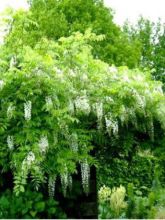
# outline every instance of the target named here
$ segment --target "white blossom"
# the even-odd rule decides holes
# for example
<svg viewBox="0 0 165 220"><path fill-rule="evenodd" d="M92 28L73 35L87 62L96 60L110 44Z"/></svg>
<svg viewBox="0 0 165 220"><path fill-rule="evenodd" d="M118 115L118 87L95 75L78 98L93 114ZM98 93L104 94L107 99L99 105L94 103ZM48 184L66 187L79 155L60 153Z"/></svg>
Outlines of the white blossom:
<svg viewBox="0 0 165 220"><path fill-rule="evenodd" d="M87 81L88 79L88 78L87 74L84 73L81 77L82 82L83 81Z"/></svg>
<svg viewBox="0 0 165 220"><path fill-rule="evenodd" d="M133 78L138 82L139 82L143 81L144 77L142 77L139 73L138 75L134 75Z"/></svg>
<svg viewBox="0 0 165 220"><path fill-rule="evenodd" d="M16 58L17 57L13 56L10 61L10 69L14 67L16 64Z"/></svg>
<svg viewBox="0 0 165 220"><path fill-rule="evenodd" d="M83 189L86 194L88 194L89 190L89 185L90 173L90 169L89 165L87 161L87 159L84 160L86 161L81 162L81 173L82 183Z"/></svg>
<svg viewBox="0 0 165 220"><path fill-rule="evenodd" d="M100 103L96 103L96 111L97 117L99 121L102 120L103 114L103 103L102 102Z"/></svg>
<svg viewBox="0 0 165 220"><path fill-rule="evenodd" d="M77 152L78 150L78 137L76 133L72 133L70 137L70 145L71 149L73 152Z"/></svg>
<svg viewBox="0 0 165 220"><path fill-rule="evenodd" d="M69 189L71 192L72 188L73 180L71 175L68 175L68 183Z"/></svg>
<svg viewBox="0 0 165 220"><path fill-rule="evenodd" d="M69 99L68 109L71 114L74 114L74 103L70 100Z"/></svg>
<svg viewBox="0 0 165 220"><path fill-rule="evenodd" d="M110 66L109 68L109 72L112 73L117 73L118 71L116 67L114 66Z"/></svg>
<svg viewBox="0 0 165 220"><path fill-rule="evenodd" d="M53 106L53 102L51 97L50 96L46 96L45 98L46 104L46 108L48 111L50 107L51 108Z"/></svg>
<svg viewBox="0 0 165 220"><path fill-rule="evenodd" d="M69 75L72 77L76 77L76 72L72 69L69 70Z"/></svg>
<svg viewBox="0 0 165 220"><path fill-rule="evenodd" d="M49 197L53 198L55 193L55 188L56 176L51 176L50 178L49 176L48 185L48 189Z"/></svg>
<svg viewBox="0 0 165 220"><path fill-rule="evenodd" d="M118 124L117 120L115 120L110 117L105 116L105 119L106 129L109 135L111 135L111 130L113 134L113 135L117 136L118 134Z"/></svg>
<svg viewBox="0 0 165 220"><path fill-rule="evenodd" d="M0 89L2 89L4 85L4 81L2 80L0 80Z"/></svg>
<svg viewBox="0 0 165 220"><path fill-rule="evenodd" d="M27 155L23 161L22 166L22 170L26 170L26 168L30 167L35 160L35 156L33 152L31 150Z"/></svg>
<svg viewBox="0 0 165 220"><path fill-rule="evenodd" d="M8 136L7 139L7 144L9 149L12 150L14 147L14 140L13 136Z"/></svg>
<svg viewBox="0 0 165 220"><path fill-rule="evenodd" d="M62 190L64 195L65 197L66 195L66 193L69 182L68 183L68 178L69 174L68 176L68 171L65 163L64 168L64 173L63 173L60 175L61 179Z"/></svg>
<svg viewBox="0 0 165 220"><path fill-rule="evenodd" d="M138 92L135 90L133 90L133 94L140 108L144 109L146 105L145 97L144 96L140 96Z"/></svg>
<svg viewBox="0 0 165 220"><path fill-rule="evenodd" d="M30 166L32 163L33 162L35 161L35 156L33 152L31 151L30 151L27 156L26 159L27 164Z"/></svg>
<svg viewBox="0 0 165 220"><path fill-rule="evenodd" d="M123 81L128 82L130 82L130 80L128 76L127 75L123 75Z"/></svg>
<svg viewBox="0 0 165 220"><path fill-rule="evenodd" d="M15 105L14 107L11 103L8 107L7 112L7 118L10 119L13 117L13 113L15 109Z"/></svg>
<svg viewBox="0 0 165 220"><path fill-rule="evenodd" d="M45 153L49 145L47 136L43 136L45 135L41 136L40 140L39 141L39 145L40 151L41 153Z"/></svg>
<svg viewBox="0 0 165 220"><path fill-rule="evenodd" d="M24 114L25 120L29 121L31 119L31 115L32 105L31 101L26 101L28 102L24 103Z"/></svg>
<svg viewBox="0 0 165 220"><path fill-rule="evenodd" d="M56 66L55 69L56 73L60 75L64 73L63 72L62 70L57 68Z"/></svg>
<svg viewBox="0 0 165 220"><path fill-rule="evenodd" d="M107 102L114 102L114 101L110 96L106 96L105 99Z"/></svg>
<svg viewBox="0 0 165 220"><path fill-rule="evenodd" d="M90 108L89 101L86 95L79 97L76 98L75 103L76 110L84 113L88 115L90 112Z"/></svg>

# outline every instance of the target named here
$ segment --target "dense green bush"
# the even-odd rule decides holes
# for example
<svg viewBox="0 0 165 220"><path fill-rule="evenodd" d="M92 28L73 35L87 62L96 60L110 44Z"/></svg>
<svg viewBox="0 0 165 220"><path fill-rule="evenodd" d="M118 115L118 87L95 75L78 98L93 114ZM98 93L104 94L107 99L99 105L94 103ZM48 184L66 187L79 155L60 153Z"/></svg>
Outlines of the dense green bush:
<svg viewBox="0 0 165 220"><path fill-rule="evenodd" d="M66 218L66 216L59 207L58 202L53 199L47 199L43 197L42 193L37 192L29 190L28 189L22 194L17 197L8 189L7 191L1 193L0 198L0 218L7 219L15 218L18 219L22 219L20 218L27 219L33 219L40 218L38 219L45 218Z"/></svg>
<svg viewBox="0 0 165 220"><path fill-rule="evenodd" d="M34 187L38 190L40 183L47 181L49 186L54 183L57 175L61 177L62 187L65 195L67 188L71 182L71 175L76 172L76 167L79 162L81 165L82 180L84 191L88 192L89 170L89 166L96 163L90 153L93 148L97 150L101 149L105 150L103 142L108 142L107 146L109 150L118 154L125 155L129 154L130 148L125 143L117 145L122 142L121 134L123 130L127 133L131 129L133 129L132 138L131 140L135 141L136 133L139 132L146 134L152 141L154 138L154 122L156 121L161 125L160 129L164 129L165 125L164 108L164 96L160 82L152 81L151 77L149 72L142 72L137 69L131 71L126 67L115 68L97 59L93 58L89 41L98 41L102 39L102 36L97 37L88 30L84 35L77 33L67 38L61 38L57 43L44 39L36 45L35 49L26 46L20 53L11 58L10 62L3 60L4 66L1 76L1 90L0 94L1 102L1 109L0 113L1 123L1 165L4 171L12 170L14 174L15 192L18 194L24 191L28 175L32 178Z"/></svg>

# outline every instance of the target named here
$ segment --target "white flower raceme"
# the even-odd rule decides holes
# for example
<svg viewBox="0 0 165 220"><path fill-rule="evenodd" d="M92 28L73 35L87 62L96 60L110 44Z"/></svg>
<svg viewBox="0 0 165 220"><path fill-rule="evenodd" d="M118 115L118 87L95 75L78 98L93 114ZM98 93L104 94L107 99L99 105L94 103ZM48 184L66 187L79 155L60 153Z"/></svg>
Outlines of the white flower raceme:
<svg viewBox="0 0 165 220"><path fill-rule="evenodd" d="M51 108L53 106L53 102L51 97L50 96L47 96L45 97L46 107L48 111L50 107Z"/></svg>
<svg viewBox="0 0 165 220"><path fill-rule="evenodd" d="M130 80L128 76L129 75L123 75L123 81L126 82L130 82Z"/></svg>
<svg viewBox="0 0 165 220"><path fill-rule="evenodd" d="M84 73L81 77L82 82L83 81L87 81L88 79L88 78L87 74Z"/></svg>
<svg viewBox="0 0 165 220"><path fill-rule="evenodd" d="M108 102L112 102L113 104L114 100L109 96L105 96L105 101Z"/></svg>
<svg viewBox="0 0 165 220"><path fill-rule="evenodd" d="M7 139L7 144L9 149L12 150L14 147L14 140L13 136L8 136Z"/></svg>
<svg viewBox="0 0 165 220"><path fill-rule="evenodd" d="M145 97L140 95L136 90L132 90L132 92L137 102L137 104L138 104L140 108L144 109L146 105L146 102Z"/></svg>
<svg viewBox="0 0 165 220"><path fill-rule="evenodd" d="M11 103L8 107L7 112L7 118L10 119L13 117L13 113L15 109L15 105L14 107Z"/></svg>
<svg viewBox="0 0 165 220"><path fill-rule="evenodd" d="M47 136L45 135L41 136L41 137L39 141L39 145L40 151L41 153L45 153L49 145Z"/></svg>
<svg viewBox="0 0 165 220"><path fill-rule="evenodd" d="M69 70L69 75L72 77L76 77L76 72L72 69Z"/></svg>
<svg viewBox="0 0 165 220"><path fill-rule="evenodd" d="M33 152L31 151L30 151L27 156L26 159L27 164L30 166L32 163L33 162L35 161L35 156Z"/></svg>
<svg viewBox="0 0 165 220"><path fill-rule="evenodd" d="M62 190L65 197L66 195L67 188L69 183L68 178L69 177L68 170L66 166L66 164L64 164L64 172L60 175L61 179Z"/></svg>
<svg viewBox="0 0 165 220"><path fill-rule="evenodd" d="M68 183L69 189L71 192L72 188L73 180L71 175L69 173L68 178Z"/></svg>
<svg viewBox="0 0 165 220"><path fill-rule="evenodd" d="M62 70L57 68L56 66L55 68L55 72L60 75L64 73L63 72Z"/></svg>
<svg viewBox="0 0 165 220"><path fill-rule="evenodd" d="M81 162L81 171L82 185L85 193L88 194L89 190L89 186L90 172L90 167L87 161L87 159L84 160L86 161Z"/></svg>
<svg viewBox="0 0 165 220"><path fill-rule="evenodd" d="M55 193L55 188L56 176L51 177L53 176L49 177L48 184L48 192L50 197L53 198Z"/></svg>
<svg viewBox="0 0 165 220"><path fill-rule="evenodd" d="M2 80L0 80L0 89L2 89L4 85L4 81Z"/></svg>
<svg viewBox="0 0 165 220"><path fill-rule="evenodd" d="M74 104L71 99L70 101L69 99L68 109L71 114L74 114Z"/></svg>
<svg viewBox="0 0 165 220"><path fill-rule="evenodd" d="M111 132L111 129L112 123L111 119L108 119L106 116L105 119L106 129L110 136Z"/></svg>
<svg viewBox="0 0 165 220"><path fill-rule="evenodd" d="M10 69L14 67L16 64L17 63L16 58L17 57L13 56L10 61Z"/></svg>
<svg viewBox="0 0 165 220"><path fill-rule="evenodd" d="M77 152L78 150L78 137L76 133L72 133L70 137L70 145L71 149L73 152Z"/></svg>
<svg viewBox="0 0 165 220"><path fill-rule="evenodd" d="M31 115L32 105L31 101L26 101L28 102L24 103L24 114L25 120L29 121L31 119Z"/></svg>
<svg viewBox="0 0 165 220"><path fill-rule="evenodd" d="M118 134L118 124L117 120L115 120L110 117L105 116L105 119L106 129L109 135L111 135L111 130L113 134L115 136L119 135Z"/></svg>
<svg viewBox="0 0 165 220"><path fill-rule="evenodd" d="M75 101L75 106L77 111L83 112L83 113L88 115L90 112L90 108L91 110L89 103L89 101L86 95L78 97L77 97Z"/></svg>
<svg viewBox="0 0 165 220"><path fill-rule="evenodd" d="M32 164L35 160L35 156L33 152L31 150L27 155L23 161L22 166L22 168L23 170L31 166Z"/></svg>
<svg viewBox="0 0 165 220"><path fill-rule="evenodd" d="M102 120L103 114L103 104L101 101L100 103L96 103L96 110L97 118L100 122Z"/></svg>
<svg viewBox="0 0 165 220"><path fill-rule="evenodd" d="M118 71L116 67L114 66L110 66L109 68L109 72L112 73L117 73Z"/></svg>

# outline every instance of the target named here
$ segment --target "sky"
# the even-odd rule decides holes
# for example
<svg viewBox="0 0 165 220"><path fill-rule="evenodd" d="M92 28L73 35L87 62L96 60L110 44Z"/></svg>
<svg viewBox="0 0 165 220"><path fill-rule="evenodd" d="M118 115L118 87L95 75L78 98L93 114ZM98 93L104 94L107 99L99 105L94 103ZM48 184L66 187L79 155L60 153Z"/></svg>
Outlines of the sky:
<svg viewBox="0 0 165 220"><path fill-rule="evenodd" d="M155 21L160 17L164 23L165 21L165 0L104 0L106 6L113 8L115 12L114 21L120 25L122 25L127 18L131 23L135 23L139 15L143 15L144 17L148 18L153 21ZM17 9L17 8L21 7L23 8L27 8L27 5L26 0L0 0L0 12L4 10L6 6L11 6Z"/></svg>
<svg viewBox="0 0 165 220"><path fill-rule="evenodd" d="M157 21L159 17L161 18L162 22L165 22L165 0L104 0L105 4L108 6L109 6L115 10L115 14L114 19L117 24L122 25L126 19L130 19L128 20L132 23L136 23L137 18L141 15L151 20L152 21Z"/></svg>

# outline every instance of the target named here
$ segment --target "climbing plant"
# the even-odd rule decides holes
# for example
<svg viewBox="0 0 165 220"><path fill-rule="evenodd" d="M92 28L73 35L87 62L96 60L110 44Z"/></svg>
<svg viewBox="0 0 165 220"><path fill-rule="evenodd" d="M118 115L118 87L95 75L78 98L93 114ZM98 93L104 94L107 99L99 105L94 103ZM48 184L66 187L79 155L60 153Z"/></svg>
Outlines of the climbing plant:
<svg viewBox="0 0 165 220"><path fill-rule="evenodd" d="M65 196L72 183L72 174L77 173L77 164L81 165L82 187L87 194L89 190L90 166L98 164L95 158L91 156L90 152L97 147L94 143L94 137L102 134L107 135L109 139L120 139L119 133L123 127L133 126L138 131L148 134L153 141L154 137L154 121L157 121L163 130L165 127L165 111L164 107L165 99L160 82L151 80L151 76L149 72L142 72L138 69L130 70L126 67L120 67L110 66L98 59L94 59L92 55L92 48L88 43L92 41L99 42L105 37L103 35L97 36L87 30L84 35L78 32L67 38L61 38L55 42L43 38L33 49L29 46L25 46L14 54L10 59L4 46L1 59L0 90L0 164L3 172L12 171L14 178L14 190L17 195L21 192L25 192L25 187L27 183L31 182L37 191L42 184L47 183L50 196L54 195L56 177L61 178L62 189Z"/></svg>

